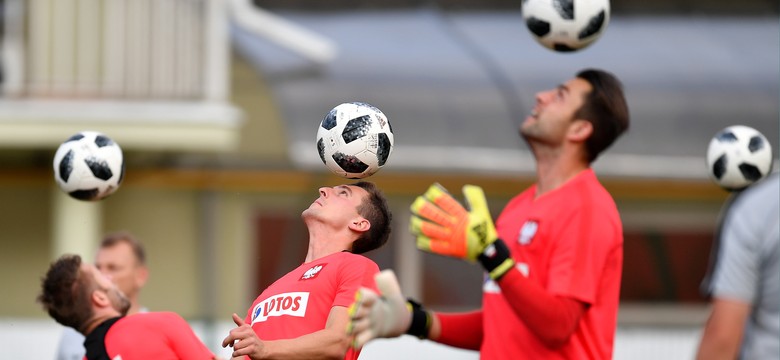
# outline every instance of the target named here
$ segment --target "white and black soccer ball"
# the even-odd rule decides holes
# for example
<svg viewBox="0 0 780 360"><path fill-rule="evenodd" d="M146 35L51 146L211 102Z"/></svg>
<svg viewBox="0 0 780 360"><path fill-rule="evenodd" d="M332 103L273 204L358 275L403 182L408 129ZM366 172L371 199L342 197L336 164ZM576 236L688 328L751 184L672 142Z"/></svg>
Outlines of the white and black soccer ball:
<svg viewBox="0 0 780 360"><path fill-rule="evenodd" d="M334 173L347 178L354 179L364 178L372 175L381 169L386 163L393 149L394 139L392 128L385 114L377 108L369 104L361 102L342 103L329 111L322 121L318 129L316 140L317 151L323 163Z"/></svg>
<svg viewBox="0 0 780 360"><path fill-rule="evenodd" d="M710 141L707 153L707 162L710 178L718 185L730 191L743 189L767 176L771 170L773 159L771 145L765 136L755 129L744 125L734 125L726 128L717 133Z"/></svg>
<svg viewBox="0 0 780 360"><path fill-rule="evenodd" d="M95 201L105 198L115 192L121 184L124 174L124 166L123 153L119 145L106 135L93 131L82 131L72 136L60 145L54 156L53 164L55 180L61 189L72 197L80 200Z"/></svg>
<svg viewBox="0 0 780 360"><path fill-rule="evenodd" d="M610 0L522 0L522 14L528 29L539 43L548 48L560 52L570 52L585 48L597 40L604 32L609 22L610 16Z"/></svg>

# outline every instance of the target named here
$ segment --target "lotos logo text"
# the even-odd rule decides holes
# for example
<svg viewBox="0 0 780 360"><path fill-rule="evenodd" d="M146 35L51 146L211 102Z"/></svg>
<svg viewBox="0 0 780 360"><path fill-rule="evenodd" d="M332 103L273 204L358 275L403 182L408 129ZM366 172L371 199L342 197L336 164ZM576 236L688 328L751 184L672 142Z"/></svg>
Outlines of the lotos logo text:
<svg viewBox="0 0 780 360"><path fill-rule="evenodd" d="M260 302L253 308L251 325L257 322L264 322L270 317L280 316L285 315L299 317L304 317L306 312L309 296L309 292L293 292L289 293L284 293L272 296Z"/></svg>

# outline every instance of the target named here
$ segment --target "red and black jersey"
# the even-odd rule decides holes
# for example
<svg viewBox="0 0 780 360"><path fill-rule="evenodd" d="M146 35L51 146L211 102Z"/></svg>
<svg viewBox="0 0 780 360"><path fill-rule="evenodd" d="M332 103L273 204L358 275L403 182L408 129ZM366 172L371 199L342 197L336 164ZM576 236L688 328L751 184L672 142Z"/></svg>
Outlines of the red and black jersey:
<svg viewBox="0 0 780 360"><path fill-rule="evenodd" d="M149 312L114 318L105 321L101 324L87 336L84 343L86 350L85 360L109 360L113 359L132 360L163 359L209 360L214 358L214 354L204 345L184 319L176 313L168 312Z"/></svg>

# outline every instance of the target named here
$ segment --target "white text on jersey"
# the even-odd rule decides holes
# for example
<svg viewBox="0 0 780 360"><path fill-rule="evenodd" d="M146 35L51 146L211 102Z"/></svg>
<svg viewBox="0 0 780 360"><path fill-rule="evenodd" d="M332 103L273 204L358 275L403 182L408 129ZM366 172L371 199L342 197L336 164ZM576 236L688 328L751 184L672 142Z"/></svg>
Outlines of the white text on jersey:
<svg viewBox="0 0 780 360"><path fill-rule="evenodd" d="M309 296L309 292L291 292L272 296L259 303L253 308L251 324L265 321L270 317L286 315L290 316L301 317L305 316Z"/></svg>

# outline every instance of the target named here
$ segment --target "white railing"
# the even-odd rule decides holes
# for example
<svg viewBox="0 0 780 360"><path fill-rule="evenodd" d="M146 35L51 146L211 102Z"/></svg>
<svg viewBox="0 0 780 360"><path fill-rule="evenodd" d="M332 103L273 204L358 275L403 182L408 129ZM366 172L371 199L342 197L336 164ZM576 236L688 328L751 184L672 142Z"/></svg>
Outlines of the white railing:
<svg viewBox="0 0 780 360"><path fill-rule="evenodd" d="M47 147L62 141L63 135L88 128L110 133L127 148L192 151L227 151L236 149L243 117L241 110L230 103L230 20L236 26L291 50L319 66L335 58L336 48L330 40L254 6L250 0L2 0L2 36L0 49L0 147Z"/></svg>
<svg viewBox="0 0 780 360"><path fill-rule="evenodd" d="M45 98L77 98L224 100L227 88L228 56L227 14L225 0L6 0L3 60L5 77L3 87L5 96Z"/></svg>

